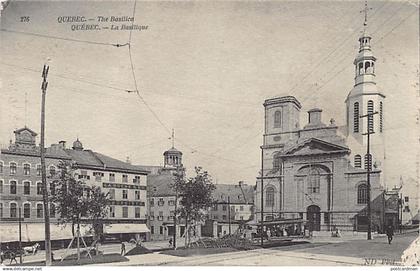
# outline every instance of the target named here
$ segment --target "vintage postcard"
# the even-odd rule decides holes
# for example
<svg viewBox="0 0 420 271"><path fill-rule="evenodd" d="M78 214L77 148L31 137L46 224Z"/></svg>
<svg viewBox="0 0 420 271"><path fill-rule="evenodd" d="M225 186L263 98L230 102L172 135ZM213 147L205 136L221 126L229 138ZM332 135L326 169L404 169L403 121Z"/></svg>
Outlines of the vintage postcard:
<svg viewBox="0 0 420 271"><path fill-rule="evenodd" d="M1 0L0 35L0 235L1 265L4 270L22 270L26 267L60 268L64 266L92 267L175 266L268 266L284 267L347 266L357 269L374 266L394 270L417 270L420 260L419 221L420 104L419 69L419 2L412 0L388 1L357 0L245 1L35 1Z"/></svg>

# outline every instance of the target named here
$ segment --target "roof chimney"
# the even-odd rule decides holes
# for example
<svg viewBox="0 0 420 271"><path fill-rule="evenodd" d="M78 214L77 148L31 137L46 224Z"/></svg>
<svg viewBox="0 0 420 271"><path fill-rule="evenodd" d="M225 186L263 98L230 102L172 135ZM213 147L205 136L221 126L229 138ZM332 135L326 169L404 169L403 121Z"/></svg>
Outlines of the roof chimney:
<svg viewBox="0 0 420 271"><path fill-rule="evenodd" d="M321 123L321 116L322 110L318 108L315 108L308 111L309 117L309 125L316 125Z"/></svg>
<svg viewBox="0 0 420 271"><path fill-rule="evenodd" d="M65 143L66 145L66 141L61 140L60 142L59 140L59 146L63 149L67 148L66 147Z"/></svg>

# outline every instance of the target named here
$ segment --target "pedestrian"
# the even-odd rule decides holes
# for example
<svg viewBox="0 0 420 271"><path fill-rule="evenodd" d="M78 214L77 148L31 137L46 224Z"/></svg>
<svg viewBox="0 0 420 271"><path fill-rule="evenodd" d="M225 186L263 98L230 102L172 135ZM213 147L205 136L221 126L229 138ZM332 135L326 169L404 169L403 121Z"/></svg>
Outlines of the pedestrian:
<svg viewBox="0 0 420 271"><path fill-rule="evenodd" d="M171 249L173 241L171 237L169 240L169 246Z"/></svg>
<svg viewBox="0 0 420 271"><path fill-rule="evenodd" d="M124 242L121 242L121 255L124 256L126 252L126 248Z"/></svg>
<svg viewBox="0 0 420 271"><path fill-rule="evenodd" d="M386 234L388 238L388 243L391 244L393 238L394 232L393 226L392 225L388 225L387 229L386 230Z"/></svg>

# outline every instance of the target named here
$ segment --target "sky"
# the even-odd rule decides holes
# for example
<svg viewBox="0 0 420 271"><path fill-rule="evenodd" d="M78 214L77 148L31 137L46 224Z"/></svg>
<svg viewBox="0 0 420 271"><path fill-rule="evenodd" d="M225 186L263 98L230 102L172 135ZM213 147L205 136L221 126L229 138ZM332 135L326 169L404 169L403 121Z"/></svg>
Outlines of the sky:
<svg viewBox="0 0 420 271"><path fill-rule="evenodd" d="M1 14L0 103L0 145L7 146L15 129L25 126L40 132L41 69L48 58L50 66L46 105L46 144L50 145L64 139L70 146L77 136L86 148L123 160L128 156L133 164L148 165L162 165L163 152L171 147L170 130L175 129L175 147L183 152L183 162L190 174L195 166L201 166L211 174L217 183L236 183L241 180L253 185L260 167L260 146L262 142L264 110L263 100L276 96L293 95L302 103L301 120L302 127L307 123L306 111L314 107L323 108L323 120L326 124L333 117L339 126L345 123L345 99L354 84L354 70L353 61L358 49L358 38L363 25L363 1L179 1L169 2L147 1L53 1L11 1ZM419 19L417 1L369 1L368 28L372 36L373 53L377 57L376 70L378 87L386 96L384 115L387 159L387 177L398 183L399 177L415 179L418 143L418 119ZM85 24L97 24L101 27L120 23L96 23L97 16L132 16L135 3L134 24L148 26L146 30L131 32L131 53L138 90L145 103L133 92L125 92L135 88L128 46L117 47L109 44L126 44L130 38L130 31L124 30L72 31L71 25L76 23L59 23L59 16L83 16L94 19ZM29 16L29 22L21 22L21 16Z"/></svg>

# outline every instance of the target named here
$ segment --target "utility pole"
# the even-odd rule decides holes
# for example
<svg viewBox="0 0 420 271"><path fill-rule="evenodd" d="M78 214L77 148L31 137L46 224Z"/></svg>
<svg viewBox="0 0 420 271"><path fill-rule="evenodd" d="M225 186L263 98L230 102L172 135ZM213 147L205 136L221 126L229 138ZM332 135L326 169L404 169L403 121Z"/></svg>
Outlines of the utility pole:
<svg viewBox="0 0 420 271"><path fill-rule="evenodd" d="M263 158L264 160L263 153L263 148L261 148L261 247L263 246L264 230L264 214L263 202L264 204L263 197L263 193L264 187L263 183L264 181L264 177Z"/></svg>
<svg viewBox="0 0 420 271"><path fill-rule="evenodd" d="M41 136L40 149L41 163L42 177L43 195L43 199L45 231L45 243L46 263L45 261L46 266L51 266L52 261L51 258L50 226L49 211L48 205L49 203L48 197L48 193L46 176L45 153L45 101L47 88L48 84L47 79L49 68L48 64L44 64L42 75L43 79L41 88L42 90L41 113Z"/></svg>
<svg viewBox="0 0 420 271"><path fill-rule="evenodd" d="M20 254L19 252L20 256L20 264L22 264L22 242L21 237L22 233L21 228L21 219L22 221L21 212L21 206L19 206L19 248Z"/></svg>
<svg viewBox="0 0 420 271"><path fill-rule="evenodd" d="M230 204L230 196L228 196L228 219L229 231L229 235L231 235L231 212L230 207L231 209Z"/></svg>
<svg viewBox="0 0 420 271"><path fill-rule="evenodd" d="M367 207L368 225L367 240L371 240L372 239L371 234L371 192L370 177L372 162L372 157L370 151L370 135L374 133L373 129L374 125L373 119L373 115L378 114L378 112L373 112L360 116L360 118L367 118L367 132L362 134L363 135L367 135L367 154L366 152L367 160Z"/></svg>

